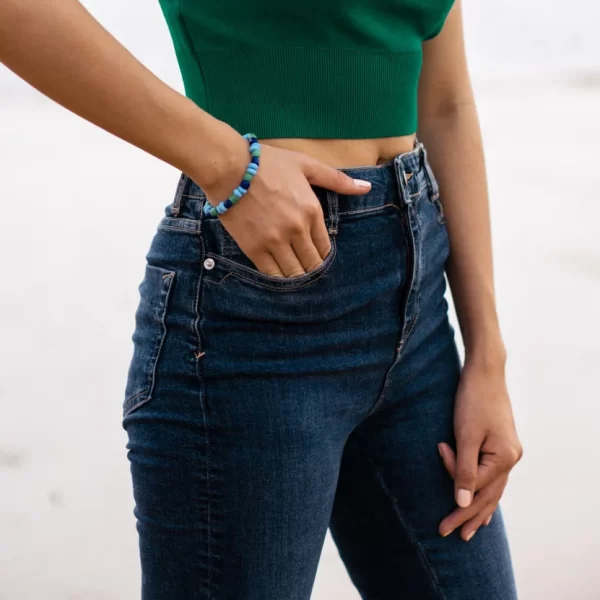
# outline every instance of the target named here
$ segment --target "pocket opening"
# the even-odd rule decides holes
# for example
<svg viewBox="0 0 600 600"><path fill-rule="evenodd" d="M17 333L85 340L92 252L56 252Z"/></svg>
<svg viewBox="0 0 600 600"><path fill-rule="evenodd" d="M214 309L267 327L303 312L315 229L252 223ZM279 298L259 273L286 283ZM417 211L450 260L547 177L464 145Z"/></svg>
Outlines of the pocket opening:
<svg viewBox="0 0 600 600"><path fill-rule="evenodd" d="M335 236L329 235L331 246L330 251L323 261L317 268L302 275L294 277L282 277L270 275L226 257L212 252L207 252L206 256L214 259L215 263L214 271L220 275L217 279L206 278L210 282L218 285L231 276L259 286L277 291L291 291L305 287L317 281L327 272L333 263L337 252L337 246Z"/></svg>

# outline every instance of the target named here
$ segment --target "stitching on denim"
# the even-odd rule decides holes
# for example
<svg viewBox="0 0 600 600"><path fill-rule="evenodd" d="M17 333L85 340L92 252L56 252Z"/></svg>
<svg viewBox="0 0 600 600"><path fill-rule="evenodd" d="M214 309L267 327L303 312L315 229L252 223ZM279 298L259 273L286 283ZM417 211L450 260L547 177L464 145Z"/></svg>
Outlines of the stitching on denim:
<svg viewBox="0 0 600 600"><path fill-rule="evenodd" d="M385 375L384 384L382 390L380 394L373 405L369 410L365 416L367 418L374 414L378 410L382 404L384 400L385 394L389 387L390 381L389 374L392 368L396 364L397 358L397 353L395 350L394 355L394 359L392 363L388 368Z"/></svg>
<svg viewBox="0 0 600 600"><path fill-rule="evenodd" d="M125 400L123 405L128 407L124 413L123 418L135 410L151 400L155 384L157 366L167 333L166 320L166 315L173 282L175 278L175 271L168 270L148 264L146 268L159 269L162 273L160 290L161 298L161 302L159 306L160 312L160 326L159 331L154 342L155 345L153 353L149 360L146 375L148 384L146 388L147 398L137 403L132 403L133 399L138 397L145 392L136 393L133 397Z"/></svg>
<svg viewBox="0 0 600 600"><path fill-rule="evenodd" d="M202 348L202 340L200 323L201 317L200 310L203 278L205 270L201 269L200 273L196 280L196 287L193 305L193 314L195 314L194 324L194 328L196 336L196 350L195 354L196 370L196 376L200 384L199 396L200 406L202 412L206 454L206 483L207 505L207 541L208 563L208 580L207 585L209 596L209 600L213 599L212 588L212 573L213 569L212 558L212 528L211 511L213 499L212 498L212 487L210 483L211 476L213 471L211 461L211 451L206 413L204 380L201 371L204 367ZM205 252L203 236L198 235L200 254L200 263L204 260Z"/></svg>
<svg viewBox="0 0 600 600"><path fill-rule="evenodd" d="M390 207L398 209L398 205L391 203L387 203L380 206L363 209L359 209L351 211L339 212L339 216L358 214L369 213L379 211L381 211L386 208Z"/></svg>
<svg viewBox="0 0 600 600"><path fill-rule="evenodd" d="M311 278L302 283L298 284L293 280L297 278L282 278L283 281L292 283L281 287L264 282L253 277L254 271L229 259L210 252L206 255L229 265L231 269L219 282L207 279L208 282L216 285L220 285L230 276L236 276L253 284L273 291L282 292L290 292L298 290L317 282L331 267L334 261L337 251L337 245L334 238L331 238L332 248L329 255L325 259L324 264L315 271L305 274ZM246 269L251 275L246 275L238 269ZM296 279L301 279L306 276L301 276Z"/></svg>
<svg viewBox="0 0 600 600"><path fill-rule="evenodd" d="M148 393L149 387L147 386L142 390L124 401L125 412L123 416L127 416L131 411L133 407L134 402L141 396ZM141 406L142 402L138 405Z"/></svg>
<svg viewBox="0 0 600 600"><path fill-rule="evenodd" d="M413 232L412 223L409 210L407 210L407 222L409 230L404 232L408 243L412 246L413 264L412 274L407 297L406 302L405 310L408 309L411 297L411 295L415 295L415 313L413 318L404 332L400 341L400 347L402 348L408 339L413 329L420 311L420 295L416 286L418 277L422 276L423 271L421 262L422 252L419 252L419 257L415 256L418 249L417 245L417 241ZM419 220L415 210L415 219L420 233Z"/></svg>
<svg viewBox="0 0 600 600"><path fill-rule="evenodd" d="M173 230L179 231L193 235L197 235L197 229L194 229L190 227L187 227L175 225L159 224L158 229Z"/></svg>
<svg viewBox="0 0 600 600"><path fill-rule="evenodd" d="M438 223L442 225L445 224L445 215L444 211L443 206L439 198L439 194L432 198L432 201L435 206L437 210L437 219Z"/></svg>
<svg viewBox="0 0 600 600"><path fill-rule="evenodd" d="M423 191L427 189L428 189L429 186L427 182L426 183L422 185L420 189L416 192L410 195L411 198L415 198L421 195L422 195Z"/></svg>
<svg viewBox="0 0 600 600"><path fill-rule="evenodd" d="M151 396L149 396L145 398L145 399L130 406L124 414L123 419L146 404L152 399Z"/></svg>
<svg viewBox="0 0 600 600"><path fill-rule="evenodd" d="M382 490L392 505L400 524L408 535L417 552L419 558L423 567L441 600L445 600L445 596L441 588L439 581L423 547L412 529L408 524L408 520L387 486L381 473L370 456L365 453L364 455L367 461L371 466L378 482Z"/></svg>

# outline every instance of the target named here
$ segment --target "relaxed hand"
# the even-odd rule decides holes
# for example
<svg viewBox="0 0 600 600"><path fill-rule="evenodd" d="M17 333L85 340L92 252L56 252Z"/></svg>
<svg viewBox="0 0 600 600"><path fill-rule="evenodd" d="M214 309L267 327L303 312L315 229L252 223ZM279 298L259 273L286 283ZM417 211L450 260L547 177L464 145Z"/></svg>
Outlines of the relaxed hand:
<svg viewBox="0 0 600 600"><path fill-rule="evenodd" d="M441 522L439 530L443 537L460 527L462 538L468 541L481 525L488 525L497 506L506 485L510 471L522 457L523 451L515 429L514 419L502 369L489 370L467 363L463 370L457 394L454 416L454 424L456 443L456 454L449 444L442 442L437 446L446 468L455 481L455 498L459 507Z"/></svg>

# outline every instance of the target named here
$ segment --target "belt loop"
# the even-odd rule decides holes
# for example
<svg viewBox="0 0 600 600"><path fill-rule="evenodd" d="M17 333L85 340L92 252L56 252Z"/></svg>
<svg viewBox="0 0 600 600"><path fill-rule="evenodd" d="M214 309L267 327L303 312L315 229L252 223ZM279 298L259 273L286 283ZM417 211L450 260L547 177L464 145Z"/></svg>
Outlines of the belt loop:
<svg viewBox="0 0 600 600"><path fill-rule="evenodd" d="M331 190L327 189L326 193L328 208L329 225L328 230L329 234L336 235L338 232L339 208L338 197L337 193Z"/></svg>
<svg viewBox="0 0 600 600"><path fill-rule="evenodd" d="M436 200L439 196L439 186L428 160L427 155L427 151L423 143L420 143L423 155L423 164L425 168L428 180L432 198L432 200Z"/></svg>
<svg viewBox="0 0 600 600"><path fill-rule="evenodd" d="M171 211L171 215L175 217L179 215L180 211L181 203L184 189L188 180L188 176L183 172L181 172L174 199L172 203Z"/></svg>
<svg viewBox="0 0 600 600"><path fill-rule="evenodd" d="M406 172L403 165L402 160L398 155L394 160L395 172L399 194L402 205L407 206L411 204L412 202L411 196L408 187L408 182Z"/></svg>

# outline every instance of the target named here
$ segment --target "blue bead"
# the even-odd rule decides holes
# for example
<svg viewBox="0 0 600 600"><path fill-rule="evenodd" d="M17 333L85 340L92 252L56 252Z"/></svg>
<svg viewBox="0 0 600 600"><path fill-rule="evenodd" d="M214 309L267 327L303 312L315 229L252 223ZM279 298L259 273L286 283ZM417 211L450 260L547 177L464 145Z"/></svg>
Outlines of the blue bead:
<svg viewBox="0 0 600 600"><path fill-rule="evenodd" d="M223 204L222 202L217 205L216 209L219 214L223 214L227 209Z"/></svg>
<svg viewBox="0 0 600 600"><path fill-rule="evenodd" d="M260 150L260 145L256 142L250 144L249 149L250 152L257 150Z"/></svg>
<svg viewBox="0 0 600 600"><path fill-rule="evenodd" d="M242 196L242 195L237 188L233 191L233 196L234 194L237 198L241 198Z"/></svg>
<svg viewBox="0 0 600 600"><path fill-rule="evenodd" d="M240 183L240 187L241 187L247 191L250 186L250 182L246 180L244 180Z"/></svg>
<svg viewBox="0 0 600 600"><path fill-rule="evenodd" d="M257 169L257 165L255 163L251 162L250 162L247 167L247 170L252 170L256 171Z"/></svg>
<svg viewBox="0 0 600 600"><path fill-rule="evenodd" d="M240 186L237 187L239 188L235 188L242 194L243 197L246 193L247 195L247 190Z"/></svg>
<svg viewBox="0 0 600 600"><path fill-rule="evenodd" d="M233 204L231 201L231 200L228 199L223 202L223 203L226 208L230 208Z"/></svg>
<svg viewBox="0 0 600 600"><path fill-rule="evenodd" d="M255 156L254 155L251 162L256 165L258 166L260 164L260 160L259 157Z"/></svg>

